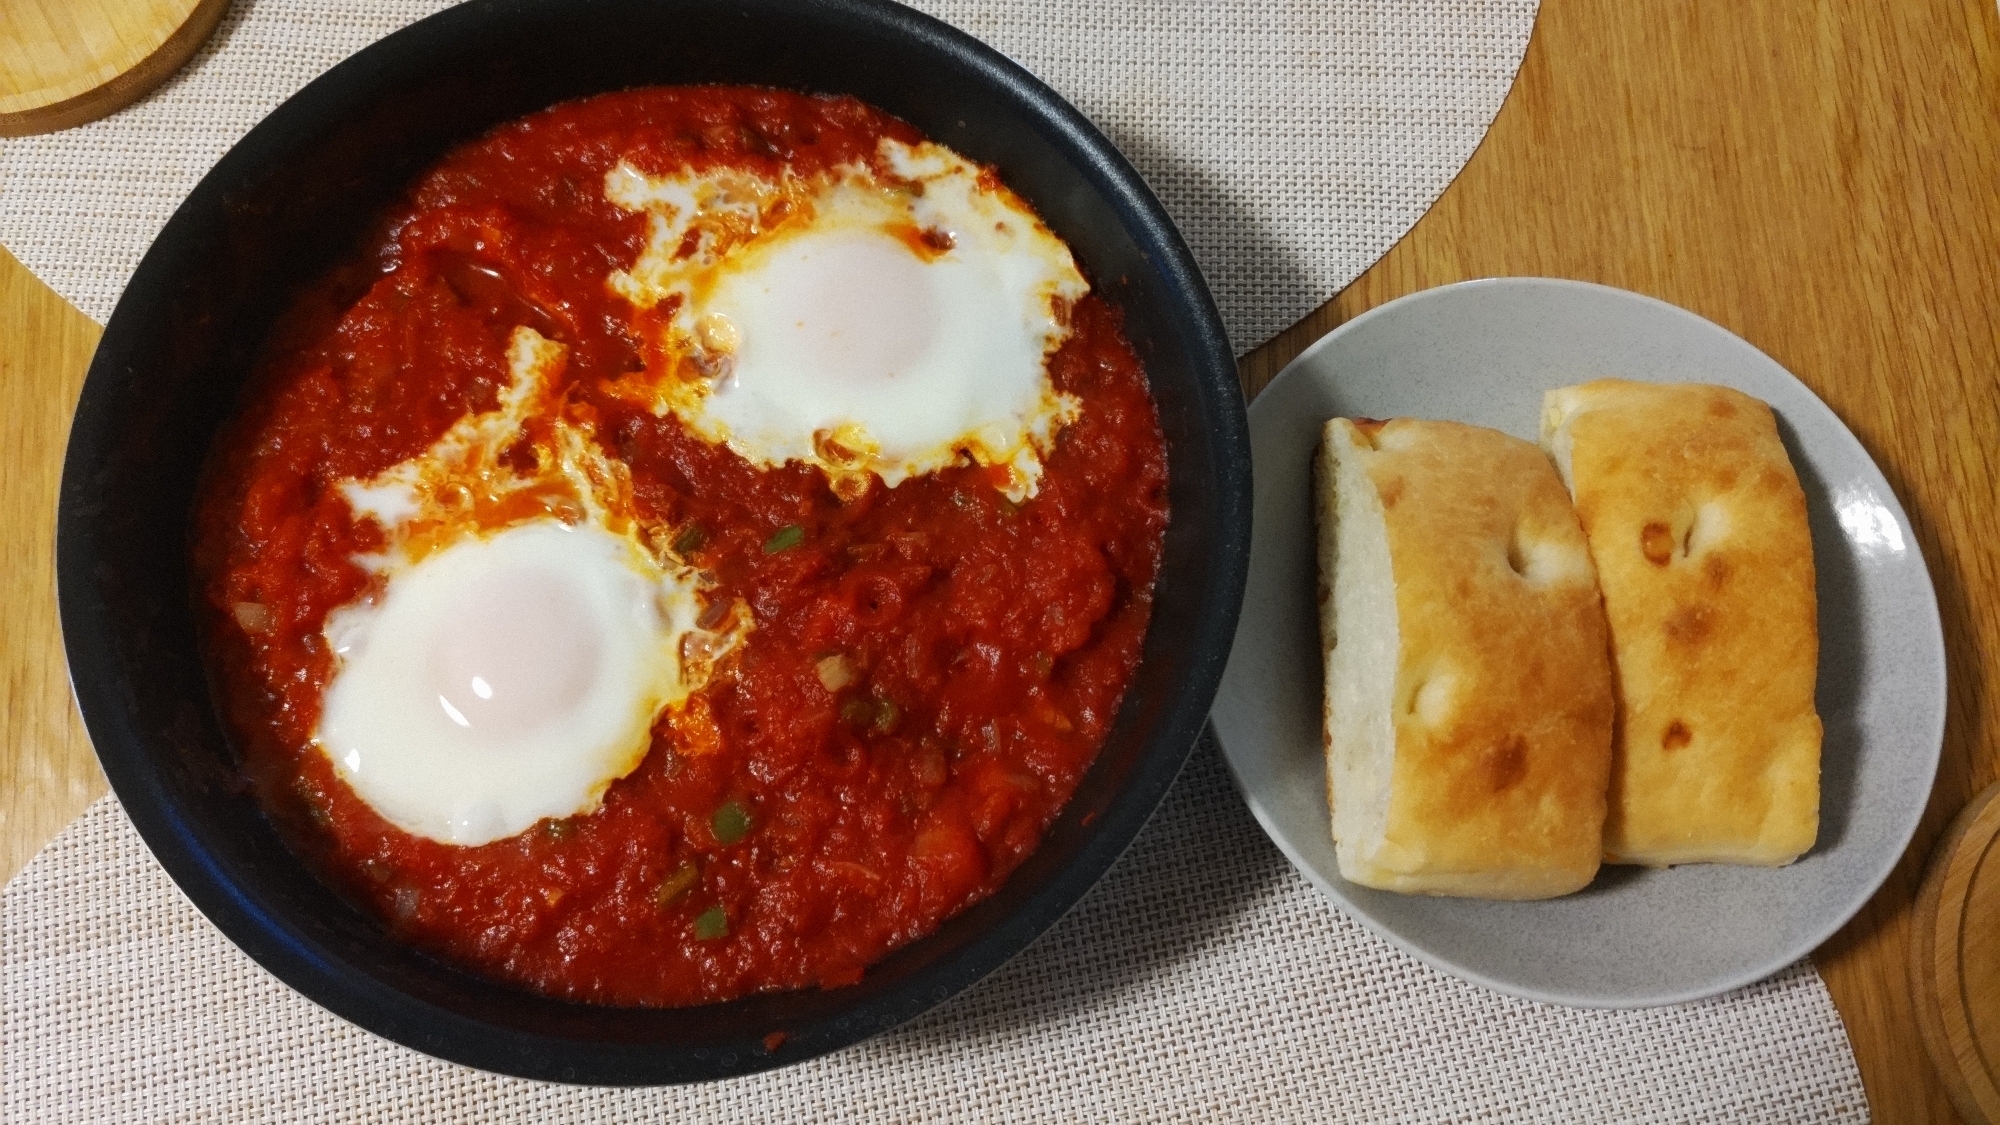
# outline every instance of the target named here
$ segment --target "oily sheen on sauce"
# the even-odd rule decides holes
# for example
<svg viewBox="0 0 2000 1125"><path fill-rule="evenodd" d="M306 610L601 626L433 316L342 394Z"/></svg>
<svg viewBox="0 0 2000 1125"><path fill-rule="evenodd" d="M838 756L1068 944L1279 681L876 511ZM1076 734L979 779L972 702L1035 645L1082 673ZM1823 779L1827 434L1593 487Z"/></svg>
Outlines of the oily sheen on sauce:
<svg viewBox="0 0 2000 1125"><path fill-rule="evenodd" d="M612 1004L693 1005L774 989L838 986L994 889L1030 854L1096 754L1138 660L1166 523L1165 456L1155 408L1113 308L1088 295L1066 309L1070 333L1047 363L1053 389L1081 404L1045 453L1035 494L1017 502L996 486L993 468L967 463L861 489L799 461L761 467L643 403L629 388L661 363L609 279L647 252L648 217L606 200L602 185L620 162L649 175L737 171L808 177L871 158L883 141L922 143L915 130L852 99L708 86L630 91L557 106L459 148L419 180L356 257L300 301L272 341L240 416L214 453L196 530L197 571L215 675L251 781L294 847L401 939L490 976L552 995ZM381 578L363 562L388 547L380 522L358 515L341 487L417 457L466 416L492 410L508 387L510 343L523 328L563 348L559 407L629 478L630 517L706 583L707 604L744 607L744 636L701 688L653 725L650 749L593 810L470 847L404 832L359 798L314 739L336 658L324 637L328 615L378 594ZM531 420L503 455L530 466L547 429Z"/></svg>

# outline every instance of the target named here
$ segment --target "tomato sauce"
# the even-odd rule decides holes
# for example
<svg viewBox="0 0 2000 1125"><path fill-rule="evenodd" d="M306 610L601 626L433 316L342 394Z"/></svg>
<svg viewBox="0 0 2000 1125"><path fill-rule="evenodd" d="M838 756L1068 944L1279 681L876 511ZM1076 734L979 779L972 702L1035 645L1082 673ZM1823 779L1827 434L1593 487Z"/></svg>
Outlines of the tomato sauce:
<svg viewBox="0 0 2000 1125"><path fill-rule="evenodd" d="M764 470L609 392L641 363L629 308L604 282L639 257L646 225L603 199L604 176L621 158L652 174L724 166L809 172L865 157L882 137L920 141L909 126L855 101L741 87L634 90L554 107L454 151L415 185L354 259L298 304L275 336L238 419L216 449L194 535L214 675L252 784L293 845L401 939L486 975L551 995L610 1004L690 1005L766 990L851 984L868 965L991 892L1030 854L1095 757L1139 657L1166 520L1165 455L1155 409L1115 311L1092 296L1072 309L1073 334L1051 361L1053 383L1082 401L1081 418L1061 430L1035 497L1013 505L971 465L840 499L811 466ZM479 847L450 846L400 832L355 796L311 739L333 663L320 633L330 611L370 591L356 555L381 548L381 528L355 519L337 488L422 452L461 415L496 404L510 331L523 323L569 347L568 399L595 414L600 441L630 469L641 518L681 530L674 549L714 576L713 600L742 599L755 630L674 724L656 723L652 751L593 811Z"/></svg>

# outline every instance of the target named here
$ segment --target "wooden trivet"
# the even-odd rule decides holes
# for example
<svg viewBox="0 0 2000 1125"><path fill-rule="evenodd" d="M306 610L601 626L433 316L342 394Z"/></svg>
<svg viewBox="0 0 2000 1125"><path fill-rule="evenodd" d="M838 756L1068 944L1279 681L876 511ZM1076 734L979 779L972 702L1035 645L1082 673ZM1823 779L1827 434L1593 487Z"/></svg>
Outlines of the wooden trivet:
<svg viewBox="0 0 2000 1125"><path fill-rule="evenodd" d="M230 0L8 0L0 6L0 136L21 136L55 131L101 118L141 98L176 72L213 33Z"/></svg>
<svg viewBox="0 0 2000 1125"><path fill-rule="evenodd" d="M1951 824L1933 857L1914 912L1911 940L1911 975L1920 1031L1926 1048L1960 1114L1975 1125L2000 1125L2000 784L1993 785L1976 798Z"/></svg>

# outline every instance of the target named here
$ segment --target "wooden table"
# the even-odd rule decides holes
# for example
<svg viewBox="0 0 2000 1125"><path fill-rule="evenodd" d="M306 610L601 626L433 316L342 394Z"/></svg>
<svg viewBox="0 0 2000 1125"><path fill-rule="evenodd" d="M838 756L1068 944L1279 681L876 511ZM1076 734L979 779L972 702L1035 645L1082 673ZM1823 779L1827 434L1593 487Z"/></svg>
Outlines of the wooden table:
<svg viewBox="0 0 2000 1125"><path fill-rule="evenodd" d="M1638 290L1686 307L1744 336L1804 380L1857 432L1907 507L1940 597L1951 682L1943 761L1924 825L1893 876L1858 917L1814 955L1845 1020L1878 1122L1955 1120L1919 1045L1905 965L1909 911L1927 855L1949 819L2000 767L2000 435L2000 16L1991 0L1716 0L1712 3L1546 0L1518 82L1480 150L1433 210L1382 261L1322 309L1243 361L1243 378L1253 393L1305 345L1357 313L1414 290L1485 275L1542 275L1583 279ZM51 594L52 521L66 419L98 332L95 326L0 254L0 664L6 674L0 764L0 875L10 875L104 788L69 702Z"/></svg>

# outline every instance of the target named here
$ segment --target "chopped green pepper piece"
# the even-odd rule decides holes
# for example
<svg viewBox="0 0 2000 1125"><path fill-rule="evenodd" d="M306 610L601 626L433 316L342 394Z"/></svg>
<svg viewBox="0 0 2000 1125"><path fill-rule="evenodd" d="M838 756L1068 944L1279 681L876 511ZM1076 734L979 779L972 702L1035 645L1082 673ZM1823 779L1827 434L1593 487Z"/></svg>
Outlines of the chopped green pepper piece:
<svg viewBox="0 0 2000 1125"><path fill-rule="evenodd" d="M739 803L733 800L724 803L715 812L712 819L712 829L717 840L724 845L736 843L747 834L750 824L749 812Z"/></svg>
<svg viewBox="0 0 2000 1125"><path fill-rule="evenodd" d="M694 926L696 939L705 941L718 939L728 936L728 926L727 917L722 907L718 905L705 911L696 918Z"/></svg>
<svg viewBox="0 0 2000 1125"><path fill-rule="evenodd" d="M699 871L692 862L683 862L672 874L662 881L656 893L656 904L663 909L670 906L684 896L698 881Z"/></svg>
<svg viewBox="0 0 2000 1125"><path fill-rule="evenodd" d="M689 525L672 542L672 550L678 556L685 559L693 552L697 551L705 544L707 536L705 530L698 525Z"/></svg>
<svg viewBox="0 0 2000 1125"><path fill-rule="evenodd" d="M875 721L876 713L875 703L859 696L846 700L842 705L840 713L843 720L851 726L858 728L867 727Z"/></svg>
<svg viewBox="0 0 2000 1125"><path fill-rule="evenodd" d="M887 698L882 698L877 701L873 727L877 733L892 734L900 724L902 713L900 708L894 701Z"/></svg>
<svg viewBox="0 0 2000 1125"><path fill-rule="evenodd" d="M804 529L798 524L784 526L763 543L763 552L767 555L775 554L799 545L804 540Z"/></svg>

